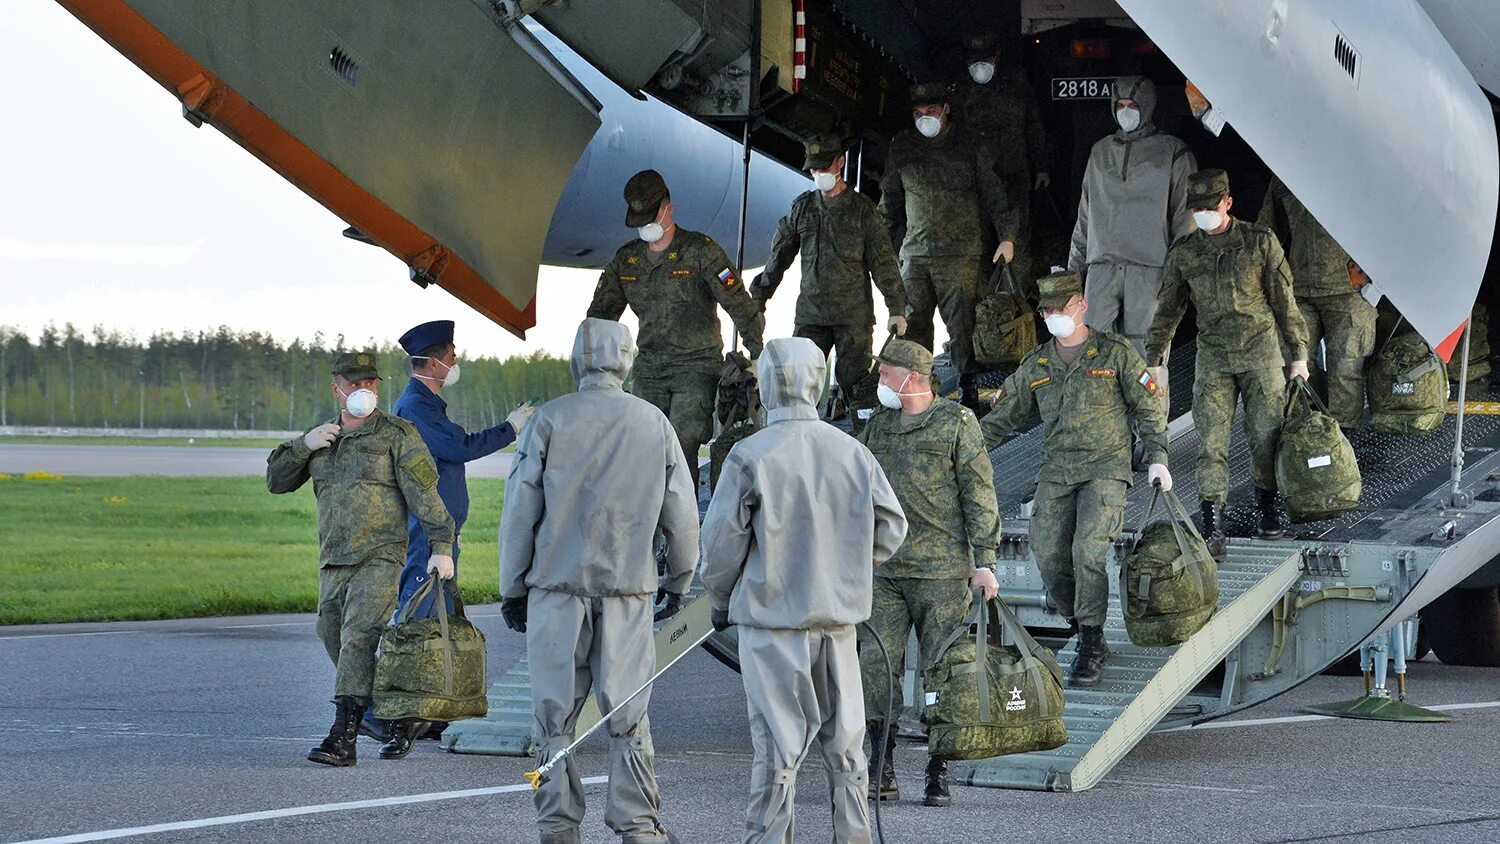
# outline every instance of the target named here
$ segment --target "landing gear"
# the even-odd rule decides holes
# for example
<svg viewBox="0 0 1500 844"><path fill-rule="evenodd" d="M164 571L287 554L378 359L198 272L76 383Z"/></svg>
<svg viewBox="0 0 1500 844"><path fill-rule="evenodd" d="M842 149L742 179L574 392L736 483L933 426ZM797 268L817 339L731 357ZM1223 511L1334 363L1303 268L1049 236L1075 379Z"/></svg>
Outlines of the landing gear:
<svg viewBox="0 0 1500 844"><path fill-rule="evenodd" d="M1408 619L1360 647L1359 658L1364 680L1365 696L1356 699L1305 708L1308 712L1346 718L1406 722L1448 722L1451 716L1406 703L1406 673L1408 653L1415 647L1416 619ZM1397 694L1393 697L1388 685L1390 663L1394 663Z"/></svg>

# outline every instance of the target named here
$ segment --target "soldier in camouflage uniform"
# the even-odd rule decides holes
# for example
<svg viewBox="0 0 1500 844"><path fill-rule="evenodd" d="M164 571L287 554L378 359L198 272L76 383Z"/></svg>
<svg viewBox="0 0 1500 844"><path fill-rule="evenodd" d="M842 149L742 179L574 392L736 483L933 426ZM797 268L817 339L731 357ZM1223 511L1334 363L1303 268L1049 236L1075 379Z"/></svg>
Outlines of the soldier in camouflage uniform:
<svg viewBox="0 0 1500 844"><path fill-rule="evenodd" d="M1017 60L1001 63L997 38L992 34L975 34L965 40L965 57L971 82L964 87L961 103L961 115L967 126L979 133L984 140L996 171L1005 183L1009 205L1017 214L1015 249L1012 265L1017 278L1029 281L1030 207L1030 190L1044 188L1051 182L1046 169L1050 160L1036 98L1029 79Z"/></svg>
<svg viewBox="0 0 1500 844"><path fill-rule="evenodd" d="M763 345L757 307L746 292L724 250L707 235L676 227L670 194L660 173L649 169L632 176L623 190L628 207L626 225L638 228L640 237L621 247L600 276L587 317L616 321L628 304L639 320L639 356L635 366L633 393L659 408L671 421L690 467L696 467L699 448L713 437L713 411L723 351L717 307L721 306L729 313L752 359L758 356Z"/></svg>
<svg viewBox="0 0 1500 844"><path fill-rule="evenodd" d="M1365 300L1351 282L1349 255L1279 179L1273 179L1257 219L1259 225L1269 228L1283 244L1291 271L1296 302L1308 329L1309 352L1314 352L1324 343L1323 364L1330 413L1347 432L1359 427L1364 412L1365 392L1363 372L1365 359L1372 353L1375 339L1376 309Z"/></svg>
<svg viewBox="0 0 1500 844"><path fill-rule="evenodd" d="M845 162L844 146L836 136L816 136L806 140L804 168L812 172L817 188L796 198L788 215L779 222L765 270L751 282L751 296L763 310L794 258L801 252L801 290L797 301L794 336L810 338L825 353L837 348L836 378L857 425L857 410L875 406L874 386L869 377L872 361L874 310L870 284L872 279L883 295L889 315L886 328L895 335L906 331L906 304L901 277L889 236L879 220L873 201L851 189L842 176Z"/></svg>
<svg viewBox="0 0 1500 844"><path fill-rule="evenodd" d="M1295 302L1291 273L1279 241L1270 230L1232 218L1228 213L1232 204L1227 173L1217 169L1195 171L1189 179L1187 201L1198 229L1175 243L1167 256L1158 310L1147 337L1147 364L1158 366L1190 301L1198 314L1193 414L1200 441L1197 474L1205 531L1212 553L1221 558L1224 553L1223 509L1230 481L1227 456L1236 403L1243 400L1245 433L1252 453L1252 474L1261 519L1258 533L1264 538L1277 538L1282 532L1276 499L1275 452L1284 409L1286 379L1307 376L1307 328Z"/></svg>
<svg viewBox="0 0 1500 844"><path fill-rule="evenodd" d="M334 397L341 408L340 415L277 447L267 459L267 489L274 494L291 493L312 479L317 506L320 553L320 587L317 630L336 669L335 688L336 719L328 737L308 754L309 761L336 766L355 765L358 724L372 701L377 644L396 604L400 573L406 557L408 515L417 517L432 547L428 570L444 580L453 578L454 524L437 490L438 474L432 457L412 423L376 409L378 379L373 352L341 353L332 367Z"/></svg>
<svg viewBox="0 0 1500 844"><path fill-rule="evenodd" d="M898 683L903 670L899 657L914 624L925 668L937 658L936 650L954 626L963 622L969 610L971 589L983 589L988 599L999 591L994 569L1000 526L993 471L977 419L969 409L935 396L931 388L932 354L917 343L899 339L889 341L879 356L882 404L859 436L885 471L909 524L901 549L875 571L871 625L893 653L893 675L888 676L878 646L860 629L860 653L868 731L875 751L880 741L886 741L885 769L870 772L871 798L899 800L893 761L897 725L883 722L889 683ZM931 758L926 773L925 806L950 805L947 763Z"/></svg>
<svg viewBox="0 0 1500 844"><path fill-rule="evenodd" d="M901 132L892 140L887 158L879 212L894 241L905 230L899 254L909 309L908 338L932 350L934 342L933 309L940 309L949 334L952 365L960 372L960 401L972 409L978 406L972 334L975 303L979 295L984 226L992 227L1000 245L993 260L1012 259L1019 214L1009 206L1005 184L998 175L981 139L950 117L948 89L940 83L922 83L911 89L916 128Z"/></svg>
<svg viewBox="0 0 1500 844"><path fill-rule="evenodd" d="M1061 271L1038 281L1040 308L1054 337L1030 353L1003 385L993 410L981 422L987 447L993 448L1040 416L1046 434L1030 526L1031 544L1048 593L1071 626L1080 631L1076 656L1068 678L1069 686L1093 686L1099 682L1108 650L1103 635L1109 592L1105 561L1121 529L1127 490L1132 482L1132 435L1139 434L1149 461L1148 478L1170 490L1165 419L1155 395L1157 385L1127 338L1086 326L1083 281L1077 273Z"/></svg>

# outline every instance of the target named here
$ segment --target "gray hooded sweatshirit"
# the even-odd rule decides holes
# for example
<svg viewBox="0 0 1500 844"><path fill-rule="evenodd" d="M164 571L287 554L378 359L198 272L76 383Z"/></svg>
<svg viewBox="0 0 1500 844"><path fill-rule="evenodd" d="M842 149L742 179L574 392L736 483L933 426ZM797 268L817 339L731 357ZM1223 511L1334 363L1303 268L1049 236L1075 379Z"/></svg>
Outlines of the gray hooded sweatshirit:
<svg viewBox="0 0 1500 844"><path fill-rule="evenodd" d="M605 712L646 683L656 669L651 619L658 576L652 540L658 527L667 537L667 590L686 592L699 551L695 487L671 424L656 407L621 390L635 354L630 331L618 322L589 318L577 330L571 366L580 391L544 404L525 428L508 481L500 532L500 586L505 598L528 597L527 649L531 675L535 735L541 758L548 758L571 742L579 713L592 686ZM666 842L659 818L660 799L648 756L649 729L643 722L651 695L648 689L610 719L610 775L604 822L628 842ZM585 801L579 774L570 756L535 792L538 826L544 840L577 841Z"/></svg>
<svg viewBox="0 0 1500 844"><path fill-rule="evenodd" d="M826 359L810 339L788 338L769 341L759 361L760 393L768 414L768 427L737 444L728 456L703 525L704 555L703 581L716 609L727 609L738 630L740 663L755 754L744 842L792 842L796 772L816 742L828 774L836 841L870 843L866 798L863 694L853 626L871 614L873 568L892 556L906 536L906 519L882 469L864 445L819 419L816 406L824 381Z"/></svg>

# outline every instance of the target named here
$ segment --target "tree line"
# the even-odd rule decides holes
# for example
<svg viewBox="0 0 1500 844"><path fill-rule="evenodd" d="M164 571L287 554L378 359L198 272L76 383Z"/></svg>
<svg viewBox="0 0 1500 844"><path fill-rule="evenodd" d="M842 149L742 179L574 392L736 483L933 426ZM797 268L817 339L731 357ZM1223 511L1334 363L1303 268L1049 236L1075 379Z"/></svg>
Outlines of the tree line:
<svg viewBox="0 0 1500 844"><path fill-rule="evenodd" d="M12 327L0 326L0 425L136 428L197 428L231 430L299 430L334 415L337 406L329 388L329 368L336 354L351 348L376 352L383 381L379 406L388 411L410 375L407 355L394 343L350 345L342 334L330 339L321 334L283 344L268 334L220 327L211 331L156 332L145 341L98 325L86 333L69 323L60 327L50 324L34 337ZM516 404L536 396L545 400L574 390L567 360L537 351L529 356L462 358L462 382L444 394L452 420L471 430L500 423Z"/></svg>

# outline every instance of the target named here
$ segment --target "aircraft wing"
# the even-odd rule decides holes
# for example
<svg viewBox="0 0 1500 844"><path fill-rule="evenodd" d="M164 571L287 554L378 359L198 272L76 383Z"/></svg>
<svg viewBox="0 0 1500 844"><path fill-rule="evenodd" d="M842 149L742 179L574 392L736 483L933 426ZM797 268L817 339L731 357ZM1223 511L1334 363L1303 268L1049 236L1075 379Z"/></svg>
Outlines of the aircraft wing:
<svg viewBox="0 0 1500 844"><path fill-rule="evenodd" d="M1202 0L1192 3L1163 3L1156 0L1119 0L1121 6L1185 73L1360 265L1442 357L1450 359L1469 315L1488 259L1500 188L1495 125L1491 110L1474 78L1417 0L1303 0ZM1467 7L1469 2L1423 0L1439 6Z"/></svg>
<svg viewBox="0 0 1500 844"><path fill-rule="evenodd" d="M540 65L524 27L502 28L478 3L363 0L359 3L310 3L303 0L193 0L59 0L57 1L181 100L188 118L211 124L411 267L414 281L435 283L520 337L535 323L536 280L549 223L569 174L599 125L598 104L569 83L566 75Z"/></svg>

